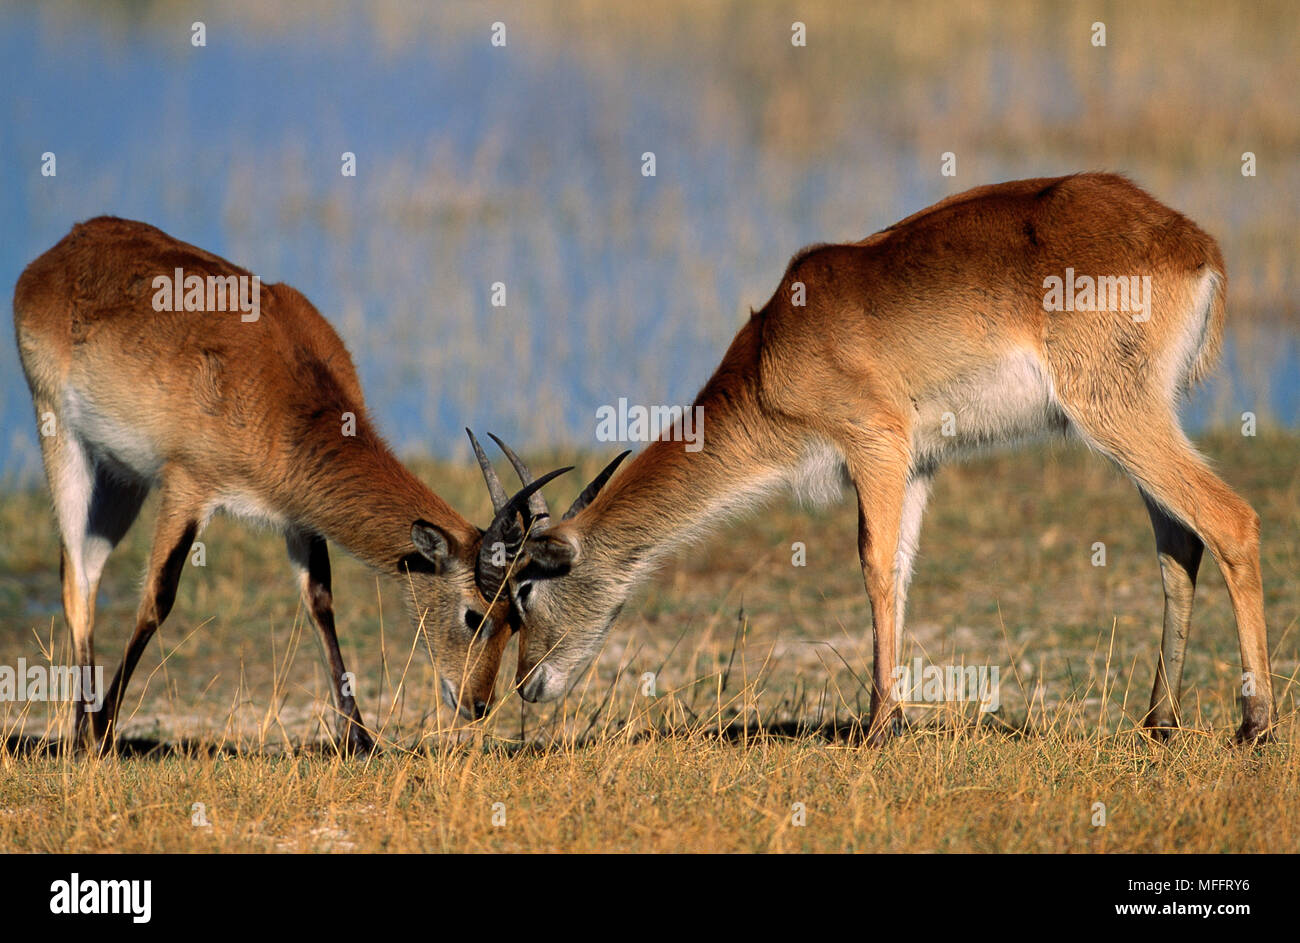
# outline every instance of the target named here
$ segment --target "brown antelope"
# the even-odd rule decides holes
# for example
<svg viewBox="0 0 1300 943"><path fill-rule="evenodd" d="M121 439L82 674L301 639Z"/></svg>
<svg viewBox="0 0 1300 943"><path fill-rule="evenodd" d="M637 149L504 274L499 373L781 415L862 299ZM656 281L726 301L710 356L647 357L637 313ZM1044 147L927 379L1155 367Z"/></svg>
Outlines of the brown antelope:
<svg viewBox="0 0 1300 943"><path fill-rule="evenodd" d="M179 579L196 536L216 510L252 519L283 531L308 612L324 643L345 747L368 751L373 745L355 701L336 637L327 539L407 587L412 619L431 643L445 701L468 717L485 712L512 621L499 551L516 552L523 537L518 518L530 489L510 498L494 490L495 518L485 533L469 523L396 460L368 417L352 359L334 330L304 296L285 284L262 285L249 272L142 223L102 216L78 226L26 269L15 286L14 315L18 346L41 430L42 455L60 532L63 605L79 666L94 666L93 623L97 587L108 555L131 525L152 485L162 490L155 535L133 634L107 692L88 692L77 715L77 740L87 738L87 714L100 745L111 744L126 684L146 645L172 607Z"/></svg>
<svg viewBox="0 0 1300 943"><path fill-rule="evenodd" d="M988 446L1046 433L1072 433L1126 471L1138 485L1153 524L1166 599L1161 650L1146 726L1162 738L1179 725L1179 698L1195 581L1203 547L1209 547L1223 572L1234 609L1243 668L1241 741L1257 740L1275 721L1259 564L1259 519L1251 507L1211 472L1180 429L1175 407L1184 391L1213 367L1223 334L1226 276L1220 249L1209 235L1120 176L1085 174L985 186L955 195L855 244L813 246L794 257L774 297L744 325L696 401L706 420L701 451L662 437L637 456L610 485L555 525L529 535L525 564L509 581L522 626L517 683L528 701L555 698L594 655L631 590L667 552L789 482L817 494L836 489L842 472L857 490L859 551L874 628L871 740L886 738L902 718L893 680L911 566L930 483L940 463ZM1074 272L1097 282L1063 303L1062 287L1076 288Z"/></svg>

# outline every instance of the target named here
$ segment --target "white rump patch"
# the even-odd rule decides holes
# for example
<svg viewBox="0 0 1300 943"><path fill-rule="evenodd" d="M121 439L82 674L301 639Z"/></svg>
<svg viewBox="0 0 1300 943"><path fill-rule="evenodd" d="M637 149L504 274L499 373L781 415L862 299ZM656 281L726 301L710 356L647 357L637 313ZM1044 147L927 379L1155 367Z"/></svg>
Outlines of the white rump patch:
<svg viewBox="0 0 1300 943"><path fill-rule="evenodd" d="M1205 346L1210 323L1212 301L1217 281L1217 273L1207 270L1195 288L1191 312L1175 340L1169 362L1168 386L1175 398L1187 391L1190 375Z"/></svg>
<svg viewBox="0 0 1300 943"><path fill-rule="evenodd" d="M64 395L61 412L63 421L75 435L89 445L92 451L110 458L145 481L156 482L164 460L153 443L137 427L117 421L98 408L92 399L69 387Z"/></svg>

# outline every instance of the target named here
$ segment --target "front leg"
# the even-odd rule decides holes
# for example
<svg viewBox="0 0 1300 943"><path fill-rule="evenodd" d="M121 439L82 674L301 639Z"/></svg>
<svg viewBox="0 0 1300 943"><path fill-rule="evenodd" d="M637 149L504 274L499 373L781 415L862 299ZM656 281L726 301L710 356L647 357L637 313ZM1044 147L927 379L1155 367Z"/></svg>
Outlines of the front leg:
<svg viewBox="0 0 1300 943"><path fill-rule="evenodd" d="M902 728L903 714L896 690L898 595L896 574L898 549L909 464L905 446L901 440L875 440L848 458L850 474L858 494L859 518L859 553L872 615L873 637L873 678L867 740L871 745L879 745Z"/></svg>
<svg viewBox="0 0 1300 943"><path fill-rule="evenodd" d="M332 604L331 573L326 540L319 535L295 533L286 536L290 558L299 570L303 599L323 642L329 664L333 696L338 712L337 730L341 747L348 753L364 755L374 751L374 742L366 728L355 699L337 639Z"/></svg>

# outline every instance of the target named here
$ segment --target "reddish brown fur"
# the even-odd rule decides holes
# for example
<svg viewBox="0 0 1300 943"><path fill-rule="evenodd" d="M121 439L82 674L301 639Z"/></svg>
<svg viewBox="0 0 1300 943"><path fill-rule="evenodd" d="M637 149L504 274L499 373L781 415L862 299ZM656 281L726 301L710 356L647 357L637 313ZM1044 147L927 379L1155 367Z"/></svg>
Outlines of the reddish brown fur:
<svg viewBox="0 0 1300 943"><path fill-rule="evenodd" d="M910 567L929 481L940 463L970 450L1035 434L1073 432L1128 471L1142 490L1155 527L1166 596L1165 634L1147 724L1163 732L1177 725L1179 688L1195 578L1203 544L1214 553L1227 579L1236 615L1244 669L1254 677L1255 693L1243 695L1242 740L1265 733L1274 717L1258 558L1258 518L1247 504L1211 473L1181 432L1175 410L1180 393L1213 366L1222 337L1226 278L1222 256L1212 237L1120 176L1085 174L980 187L949 198L855 244L816 246L795 256L771 301L743 327L696 402L706 414L703 450L688 454L678 442L657 441L631 462L583 512L531 541L534 560L523 618L519 673L526 695L552 697L592 654L631 588L667 549L707 530L725 512L761 496L820 453L835 455L858 492L860 554L875 627L874 737L883 736L897 713L892 677ZM1044 279L1067 269L1091 276L1151 276L1151 319L1137 322L1128 311L1046 311ZM955 436L937 431L941 414L955 418ZM806 288L806 307L793 304L797 282Z"/></svg>
<svg viewBox="0 0 1300 943"><path fill-rule="evenodd" d="M142 223L103 217L75 226L64 239L26 268L15 289L14 312L19 351L39 417L53 413L59 434L41 440L64 539L64 602L81 664L93 663L93 600L105 549L95 541L96 527L110 549L133 518L148 485L161 484L163 496L150 575L120 684L169 606L175 580L167 574L166 558L224 504L265 519L287 533L310 611L330 644L333 628L328 562L322 538L334 541L374 568L411 586L414 607L434 642L441 672L461 690L461 703L487 702L508 631L498 631L490 642L470 645L459 607L488 610L474 586L473 571L480 533L398 462L368 418L353 362L338 335L302 294L286 284L262 284L259 319L245 323L238 312L154 311L153 277L182 269L186 275L249 276L249 272ZM74 499L59 496L87 460L104 506L99 521L79 530ZM437 526L446 537L449 553L434 576L412 542L412 524L419 519ZM96 725L102 736L110 725L120 690ZM343 435L345 413L355 415L355 435ZM496 625L504 624L507 606L501 602L492 613ZM138 456L125 454L137 448L158 461L156 470ZM339 705L343 713L361 725L354 704Z"/></svg>

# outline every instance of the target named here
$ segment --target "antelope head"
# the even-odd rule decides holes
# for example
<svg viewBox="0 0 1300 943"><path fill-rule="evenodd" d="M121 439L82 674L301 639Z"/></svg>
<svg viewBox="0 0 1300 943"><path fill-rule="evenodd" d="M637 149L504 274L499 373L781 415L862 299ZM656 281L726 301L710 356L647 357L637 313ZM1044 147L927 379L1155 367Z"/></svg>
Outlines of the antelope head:
<svg viewBox="0 0 1300 943"><path fill-rule="evenodd" d="M417 551L402 562L410 580L417 625L429 641L437 662L443 700L468 720L485 716L491 704L497 672L505 647L519 625L507 582L532 520L530 510L537 506L539 488L572 468L560 468L534 480L530 478L513 497L507 494L471 432L470 436L492 499L494 516L488 528L459 540L445 529L420 519L413 523L410 535Z"/></svg>
<svg viewBox="0 0 1300 943"><path fill-rule="evenodd" d="M586 535L578 516L598 494L630 452L624 452L607 465L578 496L559 521L554 523L540 489L555 473L535 480L526 465L497 436L491 436L515 469L528 494L523 530L511 535L523 538L514 546L517 559L504 577L520 639L516 684L523 699L534 702L557 698L595 656L631 589L632 580L613 552ZM486 477L496 478L476 441L475 448ZM504 494L498 481L494 488Z"/></svg>

